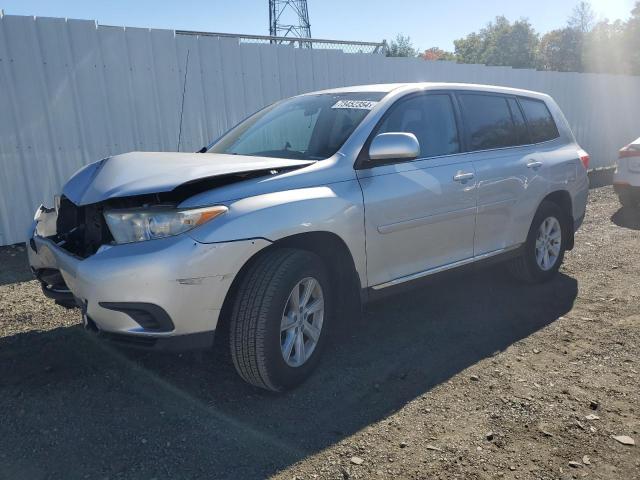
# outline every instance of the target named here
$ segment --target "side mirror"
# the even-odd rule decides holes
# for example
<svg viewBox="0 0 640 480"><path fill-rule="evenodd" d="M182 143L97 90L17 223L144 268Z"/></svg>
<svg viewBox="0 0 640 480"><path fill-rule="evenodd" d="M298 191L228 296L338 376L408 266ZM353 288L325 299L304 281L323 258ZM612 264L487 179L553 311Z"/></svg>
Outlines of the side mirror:
<svg viewBox="0 0 640 480"><path fill-rule="evenodd" d="M420 152L420 145L415 135L411 133L399 132L392 132L379 134L374 138L369 147L369 160L376 160L403 159L414 159L418 157Z"/></svg>

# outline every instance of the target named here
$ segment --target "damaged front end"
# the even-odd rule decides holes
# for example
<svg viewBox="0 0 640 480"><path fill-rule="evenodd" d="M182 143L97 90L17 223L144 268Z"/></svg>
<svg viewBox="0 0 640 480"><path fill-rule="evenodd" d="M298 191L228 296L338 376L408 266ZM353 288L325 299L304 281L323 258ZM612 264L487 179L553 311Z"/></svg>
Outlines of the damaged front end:
<svg viewBox="0 0 640 480"><path fill-rule="evenodd" d="M103 203L82 206L78 206L63 196L60 200L60 204L57 211L56 228L56 234L49 238L66 251L80 258L86 258L94 254L103 245L109 244L114 240L106 224L104 216L105 204Z"/></svg>
<svg viewBox="0 0 640 480"><path fill-rule="evenodd" d="M39 252L36 242L36 237L48 240L77 258L86 258L94 254L101 246L110 244L113 240L103 216L104 205L98 205L77 206L64 196L56 200L56 208L39 207L34 218L33 233L29 241L29 259L32 271L41 284L43 293L58 304L67 308L73 308L78 306L71 291L66 284L53 258L43 252Z"/></svg>
<svg viewBox="0 0 640 480"><path fill-rule="evenodd" d="M105 217L105 212L118 211L130 208L151 208L161 206L165 208L175 208L177 203L176 195L156 195L143 195L127 198L118 198L87 205L77 205L63 195L56 199L56 208L39 207L34 218L33 234L29 241L29 258L32 271L41 284L44 294L58 304L67 308L81 307L66 283L55 261L46 251L40 252L35 238L44 239L79 260L88 258L100 251L116 244Z"/></svg>
<svg viewBox="0 0 640 480"><path fill-rule="evenodd" d="M110 213L119 212L140 212L177 211L178 205L186 199L203 192L251 179L275 175L291 170L291 167L277 169L269 168L197 179L178 185L170 191L111 198L88 204L77 204L66 196L56 197L54 208L48 208L41 205L36 212L28 250L31 269L41 284L44 294L58 304L67 308L84 307L65 282L55 258L50 253L50 248L39 249L38 244L43 239L78 260L86 259L123 241L114 237L107 221Z"/></svg>
<svg viewBox="0 0 640 480"><path fill-rule="evenodd" d="M188 236L181 235L227 212L228 207L218 201L221 195L232 198L239 194L235 186L254 184L266 178L273 179L316 162L309 161L211 154L133 152L104 159L81 169L68 181L53 208L39 207L36 213L27 251L32 271L41 284L45 295L64 307L82 309L84 318L93 319L99 330L139 335L163 333L133 313L144 310L141 305L160 305L174 317L188 311L190 319L175 327L177 333L199 331L207 326L212 313L220 307L224 297L199 296L198 289L208 289L207 282L225 286L217 290L222 293L247 254L265 246L269 242L253 240L212 245L198 243ZM213 191L218 192L215 200L210 197L192 206L181 207L187 200L204 196ZM176 279L205 278L200 287L186 287ZM112 302L134 304L135 308L114 308ZM201 261L192 260L200 254ZM224 251L225 258L217 257Z"/></svg>
<svg viewBox="0 0 640 480"><path fill-rule="evenodd" d="M46 238L55 238L57 230L57 218L58 216L56 208L48 208L40 205L35 214L32 230L32 234L29 240L29 248L27 248L31 269L35 276L40 282L43 293L49 298L53 299L56 303L67 308L72 308L76 306L73 295L64 281L60 272L56 267L54 259L38 253L35 237Z"/></svg>
<svg viewBox="0 0 640 480"><path fill-rule="evenodd" d="M67 198L61 198L57 209L41 207L37 211L30 241L27 249L32 270L41 283L44 294L61 306L81 308L85 328L120 343L142 345L146 348L176 348L183 343L191 348L210 345L226 295L237 273L246 260L270 244L265 239L250 239L217 243L200 243L189 235L169 234L151 241L118 242L111 233L106 218L115 212L161 212L162 216L172 209L180 215L185 211L165 195L145 195L126 198L115 198L88 205L77 205Z"/></svg>

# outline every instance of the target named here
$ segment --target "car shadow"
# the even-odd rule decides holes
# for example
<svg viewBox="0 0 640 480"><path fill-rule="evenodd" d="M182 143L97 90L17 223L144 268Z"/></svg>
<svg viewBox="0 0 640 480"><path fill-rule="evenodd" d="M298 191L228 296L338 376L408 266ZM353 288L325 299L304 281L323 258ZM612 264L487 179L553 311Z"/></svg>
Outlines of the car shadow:
<svg viewBox="0 0 640 480"><path fill-rule="evenodd" d="M636 230L640 230L640 208L635 209L627 207L622 207L612 215L611 220L615 225L625 228Z"/></svg>
<svg viewBox="0 0 640 480"><path fill-rule="evenodd" d="M5 285L33 280L34 276L28 267L26 255L26 247L23 243L9 246L0 246L0 286Z"/></svg>
<svg viewBox="0 0 640 480"><path fill-rule="evenodd" d="M548 284L523 287L507 278L498 266L451 277L373 304L364 315L337 328L317 372L299 388L279 396L244 385L228 363L221 362L219 354L166 355L118 350L76 327L20 334L0 340L0 415L4 417L0 446L0 477L44 478L49 476L70 478L115 476L119 478L262 478L279 471L385 418L442 382L554 322L571 309L578 292L576 279L561 274Z"/></svg>

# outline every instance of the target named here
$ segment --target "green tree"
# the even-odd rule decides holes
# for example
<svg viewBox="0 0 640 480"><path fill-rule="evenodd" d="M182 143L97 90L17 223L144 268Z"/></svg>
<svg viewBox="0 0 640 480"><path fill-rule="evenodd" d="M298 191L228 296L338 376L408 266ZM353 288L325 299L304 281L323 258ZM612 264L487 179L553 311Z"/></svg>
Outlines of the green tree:
<svg viewBox="0 0 640 480"><path fill-rule="evenodd" d="M537 69L570 72L579 72L583 70L582 52L584 39L582 32L570 27L554 30L547 33L541 38L538 49Z"/></svg>
<svg viewBox="0 0 640 480"><path fill-rule="evenodd" d="M472 33L466 37L454 41L456 58L462 63L477 63L498 66L511 66L517 68L534 68L536 64L536 52L539 39L537 34L527 19L518 20L512 23L504 16L500 16L477 33Z"/></svg>
<svg viewBox="0 0 640 480"><path fill-rule="evenodd" d="M418 56L426 60L455 60L462 63L473 63L521 68L537 68L545 70L629 74L640 75L640 1L636 1L629 20L612 22L605 20L595 23L595 16L590 2L582 1L576 5L564 28L551 31L540 38L526 19L511 22L503 16L499 16L479 31L471 33L465 37L454 41L455 54L434 47L426 50ZM399 35L387 47L387 56L416 57L418 53L408 36Z"/></svg>
<svg viewBox="0 0 640 480"><path fill-rule="evenodd" d="M605 21L598 23L590 34L585 47L585 60L588 71L627 74L640 75L640 1L636 1L635 6L632 10L630 18L625 22L618 20L614 22Z"/></svg>
<svg viewBox="0 0 640 480"><path fill-rule="evenodd" d="M456 57L461 63L475 63L477 64L484 63L484 39L480 36L483 35L474 32L462 39L454 40L454 49Z"/></svg>
<svg viewBox="0 0 640 480"><path fill-rule="evenodd" d="M632 72L630 55L632 55L628 45L625 41L625 37L628 30L628 24L619 20L612 22L605 20L596 24L592 30L586 36L584 42L583 55L584 71L599 73L613 73L628 74Z"/></svg>
<svg viewBox="0 0 640 480"><path fill-rule="evenodd" d="M581 71L601 73L640 74L640 2L636 2L630 18L626 21L618 20L614 22L604 20L594 24L595 16L589 2L581 2L573 9L573 14L569 17L565 28L549 32L542 37L538 50L538 68L547 70L570 71Z"/></svg>
<svg viewBox="0 0 640 480"><path fill-rule="evenodd" d="M418 51L415 49L409 36L405 36L401 34L397 34L396 39L388 43L387 47L386 56L391 57L415 57L418 55Z"/></svg>
<svg viewBox="0 0 640 480"><path fill-rule="evenodd" d="M584 46L586 38L593 28L595 15L589 2L582 1L574 7L572 15L567 19L567 27L549 32L542 37L538 50L538 68L545 70L581 72L584 68Z"/></svg>

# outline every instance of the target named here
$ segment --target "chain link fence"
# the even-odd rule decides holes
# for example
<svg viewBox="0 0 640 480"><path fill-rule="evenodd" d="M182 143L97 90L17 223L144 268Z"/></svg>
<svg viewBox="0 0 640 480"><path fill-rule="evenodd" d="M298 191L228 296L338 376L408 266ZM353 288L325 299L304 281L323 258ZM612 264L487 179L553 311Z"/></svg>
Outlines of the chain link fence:
<svg viewBox="0 0 640 480"><path fill-rule="evenodd" d="M181 35L208 36L234 38L238 39L239 43L255 43L285 45L294 48L321 49L331 49L340 50L345 53L357 53L385 55L387 47L386 42L378 42L344 41L338 40L285 37L234 34L226 33L176 30L176 34Z"/></svg>

